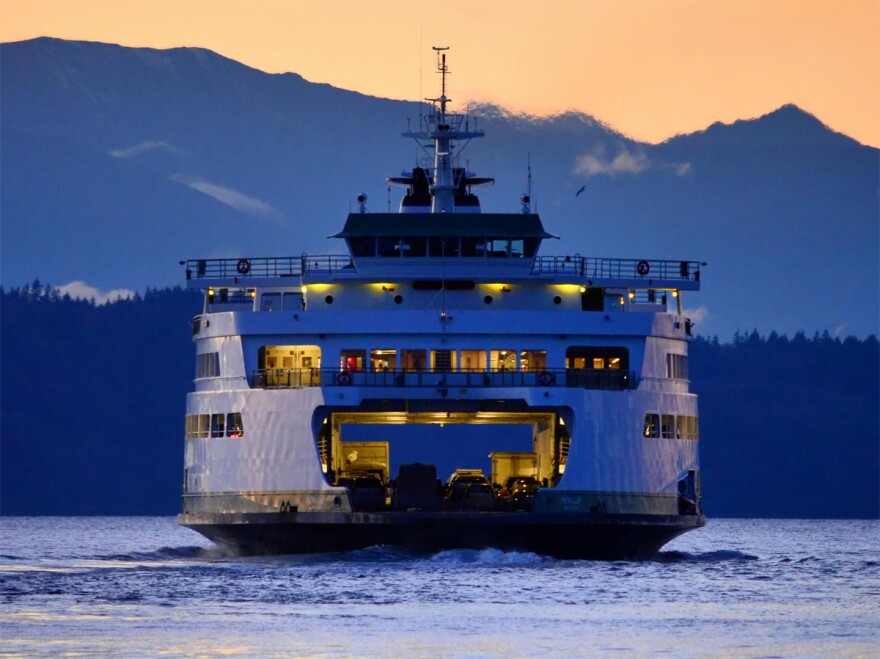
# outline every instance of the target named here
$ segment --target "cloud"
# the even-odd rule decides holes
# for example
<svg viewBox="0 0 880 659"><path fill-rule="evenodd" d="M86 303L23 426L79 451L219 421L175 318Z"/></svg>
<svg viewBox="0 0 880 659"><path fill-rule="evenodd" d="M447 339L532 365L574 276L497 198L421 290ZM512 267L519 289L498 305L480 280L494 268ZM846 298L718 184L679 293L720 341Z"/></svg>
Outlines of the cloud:
<svg viewBox="0 0 880 659"><path fill-rule="evenodd" d="M683 309L683 315L691 320L694 325L698 327L706 322L709 317L709 309L705 306L701 306L694 309Z"/></svg>
<svg viewBox="0 0 880 659"><path fill-rule="evenodd" d="M96 304L101 305L123 299L128 299L135 296L135 292L127 289L114 289L110 291L104 292L94 287L87 285L84 281L77 280L56 288L61 296L68 295L74 299L84 299L89 300L94 299Z"/></svg>
<svg viewBox="0 0 880 659"><path fill-rule="evenodd" d="M640 151L634 152L629 151L626 146L620 146L618 153L612 158L608 156L606 148L601 145L594 149L592 153L580 155L576 159L573 173L588 178L599 175L615 176L621 174L637 175L651 168L670 169L678 176L685 176L691 172L691 163L675 163L657 162L650 160L646 154Z"/></svg>
<svg viewBox="0 0 880 659"><path fill-rule="evenodd" d="M632 174L637 174L649 168L652 165L644 153L631 153L623 146L614 158L608 158L604 146L599 146L590 154L581 155L576 158L574 173L578 175L583 175L588 178L598 175L608 175L612 176L623 173Z"/></svg>
<svg viewBox="0 0 880 659"><path fill-rule="evenodd" d="M152 151L163 151L176 154L182 154L186 152L167 142L161 141L146 141L139 144L125 148L112 150L107 153L112 156L118 158L130 158L139 156Z"/></svg>
<svg viewBox="0 0 880 659"><path fill-rule="evenodd" d="M212 183L201 178L181 174L171 177L173 181L183 183L196 190L205 194L238 211L249 215L267 218L278 218L278 212L268 203L253 197L248 196L238 191Z"/></svg>

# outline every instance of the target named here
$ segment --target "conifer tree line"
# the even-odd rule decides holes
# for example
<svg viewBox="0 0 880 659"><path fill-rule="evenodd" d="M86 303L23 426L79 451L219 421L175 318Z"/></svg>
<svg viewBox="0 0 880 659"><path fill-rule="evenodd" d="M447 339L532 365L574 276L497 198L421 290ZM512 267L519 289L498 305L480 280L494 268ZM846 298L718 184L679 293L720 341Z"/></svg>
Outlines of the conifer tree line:
<svg viewBox="0 0 880 659"><path fill-rule="evenodd" d="M39 281L0 292L0 515L176 514L181 492L185 398L192 385L195 359L191 338L191 319L202 310L202 294L178 288L148 289L144 294L103 304L71 297ZM731 340L697 336L689 347L691 390L698 395L704 508L710 516L765 517L880 518L880 346L876 337L831 337L830 332L762 335L753 330L735 333Z"/></svg>

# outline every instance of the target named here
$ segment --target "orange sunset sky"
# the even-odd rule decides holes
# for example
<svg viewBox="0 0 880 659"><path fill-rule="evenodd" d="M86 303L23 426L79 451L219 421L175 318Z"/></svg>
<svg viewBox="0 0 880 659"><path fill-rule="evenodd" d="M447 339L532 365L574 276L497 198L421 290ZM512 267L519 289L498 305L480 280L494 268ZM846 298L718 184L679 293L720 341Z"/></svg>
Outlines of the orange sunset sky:
<svg viewBox="0 0 880 659"><path fill-rule="evenodd" d="M755 117L791 101L835 129L871 146L880 146L880 0L481 0L430 2L419 0L0 0L0 40L5 42L45 36L160 48L202 46L266 72L297 72L309 80L380 96L412 100L437 93L431 45L451 46L449 92L454 101L487 100L535 115L571 109L587 112L635 139L656 143L678 133L703 129L713 122Z"/></svg>

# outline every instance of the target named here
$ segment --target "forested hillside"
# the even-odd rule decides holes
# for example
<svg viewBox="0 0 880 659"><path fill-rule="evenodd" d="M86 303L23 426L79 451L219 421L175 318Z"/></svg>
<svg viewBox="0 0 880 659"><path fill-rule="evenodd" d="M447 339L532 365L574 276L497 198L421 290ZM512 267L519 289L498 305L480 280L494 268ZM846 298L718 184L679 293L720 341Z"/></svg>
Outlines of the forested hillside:
<svg viewBox="0 0 880 659"><path fill-rule="evenodd" d="M200 309L200 295L180 289L149 290L144 296L100 306L63 297L36 282L23 288L0 293L0 513L8 515L173 514L179 509L185 395L191 386L194 364L189 321ZM880 517L880 352L876 338L838 340L827 336L762 337L753 333L734 336L731 342L698 338L691 346L691 388L699 394L704 506L709 516L812 517Z"/></svg>

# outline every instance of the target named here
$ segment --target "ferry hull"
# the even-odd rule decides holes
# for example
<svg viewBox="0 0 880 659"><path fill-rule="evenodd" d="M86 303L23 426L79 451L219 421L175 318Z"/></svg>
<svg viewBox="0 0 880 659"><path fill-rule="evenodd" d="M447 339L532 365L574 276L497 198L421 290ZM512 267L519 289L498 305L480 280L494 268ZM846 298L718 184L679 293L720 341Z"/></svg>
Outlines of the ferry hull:
<svg viewBox="0 0 880 659"><path fill-rule="evenodd" d="M408 512L370 513L197 513L179 515L180 523L198 532L219 545L241 554L292 554L347 551L380 545L399 546L418 551L495 548L512 551L525 551L560 558L614 560L650 558L664 545L682 533L706 525L703 515L567 514L459 512Z"/></svg>

